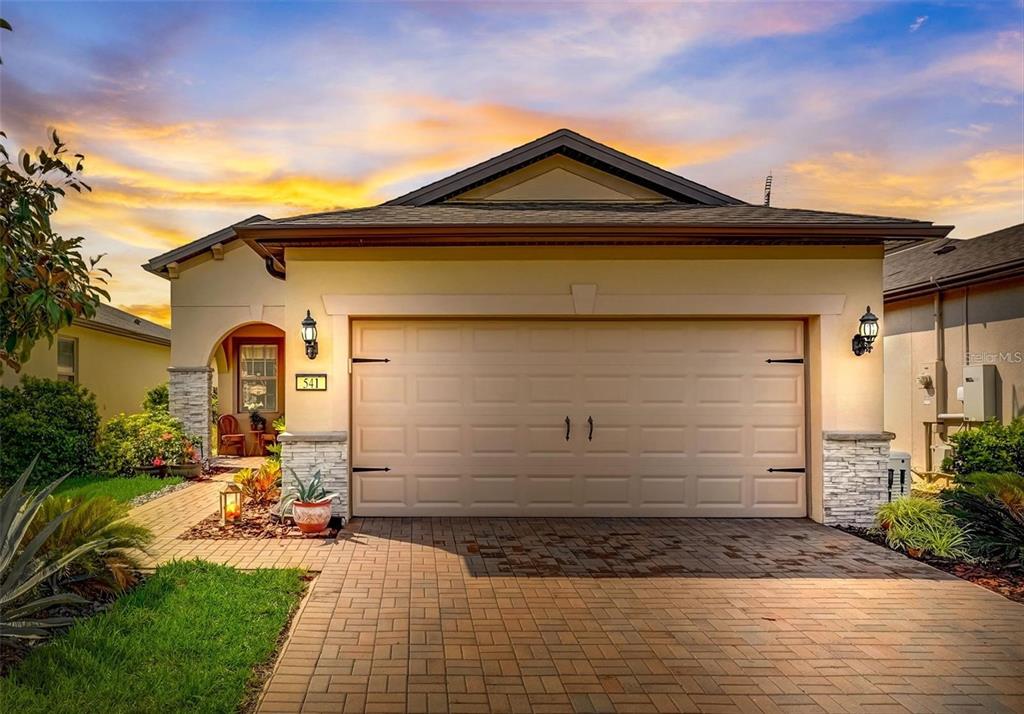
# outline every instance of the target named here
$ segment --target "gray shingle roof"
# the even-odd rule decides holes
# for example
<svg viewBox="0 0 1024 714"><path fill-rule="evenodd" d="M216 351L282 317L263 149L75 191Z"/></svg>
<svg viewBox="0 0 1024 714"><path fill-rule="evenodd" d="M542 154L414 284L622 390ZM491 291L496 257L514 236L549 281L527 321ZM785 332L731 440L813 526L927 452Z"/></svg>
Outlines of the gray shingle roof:
<svg viewBox="0 0 1024 714"><path fill-rule="evenodd" d="M936 282L943 287L955 287L1007 276L1024 271L1024 223L970 239L941 239L929 241L887 255L885 261L885 276L884 289L887 298L908 297L933 291Z"/></svg>
<svg viewBox="0 0 1024 714"><path fill-rule="evenodd" d="M420 206L388 205L312 214L250 223L249 227L259 229L312 227L429 226L548 225L659 225L663 226L764 225L931 225L910 219L748 205L721 205L715 206L670 202L647 203L539 202L456 202Z"/></svg>
<svg viewBox="0 0 1024 714"><path fill-rule="evenodd" d="M237 238L235 227L269 220L266 216L255 214L243 220L166 252L151 259L141 266L147 271L158 274L166 273L167 266L172 263L187 260L198 255L219 243L225 244Z"/></svg>
<svg viewBox="0 0 1024 714"><path fill-rule="evenodd" d="M165 327L105 304L99 304L96 313L92 318L79 320L79 324L86 327L93 327L97 329L136 336L147 341L170 345L172 331Z"/></svg>

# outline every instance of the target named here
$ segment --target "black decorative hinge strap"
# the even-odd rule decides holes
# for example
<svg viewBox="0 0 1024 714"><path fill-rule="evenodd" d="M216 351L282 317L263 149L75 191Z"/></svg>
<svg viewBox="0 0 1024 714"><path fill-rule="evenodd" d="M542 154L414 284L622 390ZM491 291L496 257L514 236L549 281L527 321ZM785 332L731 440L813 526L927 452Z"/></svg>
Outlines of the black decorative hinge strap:
<svg viewBox="0 0 1024 714"><path fill-rule="evenodd" d="M766 470L770 473L776 472L797 473L805 473L806 469L803 467L799 467L797 468L769 468Z"/></svg>
<svg viewBox="0 0 1024 714"><path fill-rule="evenodd" d="M773 359L768 358L765 363L771 364L776 363L799 364L804 364L804 358L795 358Z"/></svg>
<svg viewBox="0 0 1024 714"><path fill-rule="evenodd" d="M391 359L385 358L370 358L354 357L350 360L353 364L364 363L389 363Z"/></svg>
<svg viewBox="0 0 1024 714"><path fill-rule="evenodd" d="M377 472L389 472L391 469L388 467L352 467L352 473Z"/></svg>

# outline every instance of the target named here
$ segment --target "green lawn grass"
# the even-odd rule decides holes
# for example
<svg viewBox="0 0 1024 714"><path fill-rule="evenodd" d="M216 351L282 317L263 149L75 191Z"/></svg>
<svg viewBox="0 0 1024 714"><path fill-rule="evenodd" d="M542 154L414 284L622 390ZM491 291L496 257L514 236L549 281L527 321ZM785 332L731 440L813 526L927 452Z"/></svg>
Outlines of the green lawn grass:
<svg viewBox="0 0 1024 714"><path fill-rule="evenodd" d="M253 670L268 662L304 588L301 571L293 569L244 572L199 560L166 564L136 590L117 601L109 611L77 623L67 633L33 651L6 678L0 679L0 697L4 711L79 714L87 712L110 714L170 714L175 712L234 713L253 693Z"/></svg>
<svg viewBox="0 0 1024 714"><path fill-rule="evenodd" d="M79 496L91 497L106 496L121 502L127 502L141 495L164 488L164 487L181 483L183 479L179 477L158 478L144 475L129 477L98 475L68 477L54 493L64 496L72 497Z"/></svg>

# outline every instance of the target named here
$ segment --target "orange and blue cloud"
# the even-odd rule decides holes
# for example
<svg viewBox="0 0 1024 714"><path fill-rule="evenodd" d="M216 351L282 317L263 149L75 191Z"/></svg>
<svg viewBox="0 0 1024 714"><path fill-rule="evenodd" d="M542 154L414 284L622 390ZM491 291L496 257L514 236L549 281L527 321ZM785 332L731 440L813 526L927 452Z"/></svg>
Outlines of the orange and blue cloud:
<svg viewBox="0 0 1024 714"><path fill-rule="evenodd" d="M3 9L16 31L4 34L0 75L0 120L13 146L35 146L52 126L86 159L86 176L95 192L68 199L57 216L60 230L86 236L89 250L108 253L114 303L166 320L167 284L137 267L149 257L254 213L277 216L374 204L564 125L742 199L759 200L765 173L774 172L774 204L916 217L958 225L956 235L969 236L1024 220L1024 35L1018 3L576 3L40 3L12 0Z"/></svg>

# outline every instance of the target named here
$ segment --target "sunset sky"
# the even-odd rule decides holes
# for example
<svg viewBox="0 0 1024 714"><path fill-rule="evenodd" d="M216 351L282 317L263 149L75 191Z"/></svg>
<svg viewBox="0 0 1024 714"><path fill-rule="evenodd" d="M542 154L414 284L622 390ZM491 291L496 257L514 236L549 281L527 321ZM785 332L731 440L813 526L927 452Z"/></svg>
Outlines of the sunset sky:
<svg viewBox="0 0 1024 714"><path fill-rule="evenodd" d="M760 201L765 174L774 172L773 205L904 216L957 225L954 236L967 237L1024 221L1024 14L1021 3L624 3L167 3L6 2L1 13L15 28L0 39L0 120L13 149L43 145L49 126L87 159L85 177L94 193L68 199L57 215L63 233L84 235L89 253L108 253L104 263L113 273L113 304L167 323L168 284L138 267L148 258L255 213L276 217L377 203L563 126L745 200Z"/></svg>

